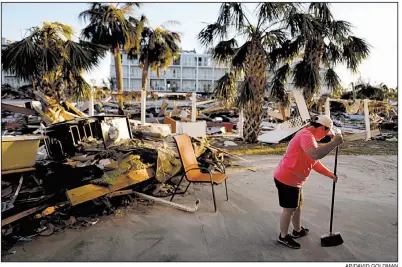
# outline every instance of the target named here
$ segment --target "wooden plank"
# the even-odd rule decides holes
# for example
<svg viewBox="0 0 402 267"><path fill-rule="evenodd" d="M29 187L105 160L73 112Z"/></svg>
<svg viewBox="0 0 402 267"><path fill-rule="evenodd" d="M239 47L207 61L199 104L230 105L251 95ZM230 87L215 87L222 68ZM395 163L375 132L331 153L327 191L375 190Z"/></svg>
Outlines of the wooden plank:
<svg viewBox="0 0 402 267"><path fill-rule="evenodd" d="M12 112L17 113L29 115L38 116L38 113L34 110L22 107L20 107L8 104L2 103L2 109Z"/></svg>
<svg viewBox="0 0 402 267"><path fill-rule="evenodd" d="M86 114L82 112L78 109L71 103L69 101L65 101L65 103L69 109L70 109L75 112L75 113L81 117L86 118L84 117L88 117L88 115L86 115Z"/></svg>
<svg viewBox="0 0 402 267"><path fill-rule="evenodd" d="M18 173L24 172L33 171L36 169L32 167L28 167L26 168L19 169L9 170L5 170L1 172L1 174L5 174Z"/></svg>
<svg viewBox="0 0 402 267"><path fill-rule="evenodd" d="M365 140L366 138L366 132L361 132L363 133L352 134L344 137L344 141L347 142L361 140ZM371 137L373 137L377 136L381 134L379 129L376 129L371 131Z"/></svg>
<svg viewBox="0 0 402 267"><path fill-rule="evenodd" d="M129 172L127 175L123 175L118 178L113 185L107 187L91 184L86 185L67 191L66 194L72 206L74 206L99 197L118 190L138 183L146 180L154 176L155 172L153 168L149 168L147 169L137 170Z"/></svg>
<svg viewBox="0 0 402 267"><path fill-rule="evenodd" d="M107 194L107 197L111 197L125 195L133 193L133 190L119 190L121 191L112 192L114 193Z"/></svg>
<svg viewBox="0 0 402 267"><path fill-rule="evenodd" d="M2 227L18 220L36 212L43 209L51 205L42 205L44 206L36 207L32 208L24 211L15 215L9 217L3 220L2 221Z"/></svg>

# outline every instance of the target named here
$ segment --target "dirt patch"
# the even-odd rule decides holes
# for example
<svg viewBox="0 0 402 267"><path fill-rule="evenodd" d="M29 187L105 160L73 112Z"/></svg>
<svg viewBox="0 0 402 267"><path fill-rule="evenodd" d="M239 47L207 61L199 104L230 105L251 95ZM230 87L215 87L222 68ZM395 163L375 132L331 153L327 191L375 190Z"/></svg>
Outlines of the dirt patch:
<svg viewBox="0 0 402 267"><path fill-rule="evenodd" d="M341 145L342 154L351 155L398 155L398 142L382 141L377 141L372 140L368 141L357 141L345 143Z"/></svg>
<svg viewBox="0 0 402 267"><path fill-rule="evenodd" d="M349 155L398 155L398 142L382 141L378 141L374 140L366 141L362 140L358 141L348 142L341 145L342 154ZM263 144L247 144L243 142L236 142L237 146L228 147L224 147L218 143L213 146L224 148L228 152L238 156L253 155L283 155L286 151L288 143L289 142L285 142L277 144L272 144L267 145Z"/></svg>

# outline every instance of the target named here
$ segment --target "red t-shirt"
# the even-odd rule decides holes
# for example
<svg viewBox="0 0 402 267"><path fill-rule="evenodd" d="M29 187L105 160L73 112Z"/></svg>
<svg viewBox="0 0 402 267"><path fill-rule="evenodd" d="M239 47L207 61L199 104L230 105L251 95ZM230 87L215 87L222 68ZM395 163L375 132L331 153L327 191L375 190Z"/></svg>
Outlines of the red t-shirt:
<svg viewBox="0 0 402 267"><path fill-rule="evenodd" d="M315 139L313 135L308 128L305 128L300 131L293 137L288 146L286 152L284 156L278 165L274 173L274 177L279 181L287 185L295 187L301 187L306 180L307 180L312 168L316 164L317 160L312 160L304 151L312 147L318 147L317 141Z"/></svg>

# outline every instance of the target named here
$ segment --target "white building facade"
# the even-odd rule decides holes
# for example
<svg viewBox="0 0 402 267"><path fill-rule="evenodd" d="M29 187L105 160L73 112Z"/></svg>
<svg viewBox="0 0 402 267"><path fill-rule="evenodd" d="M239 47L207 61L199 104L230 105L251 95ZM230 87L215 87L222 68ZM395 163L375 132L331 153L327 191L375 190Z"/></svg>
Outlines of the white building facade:
<svg viewBox="0 0 402 267"><path fill-rule="evenodd" d="M229 69L227 66L221 65L214 61L211 54L198 54L193 51L185 51L180 54L180 58L171 64L168 69L160 72L160 78L157 77L156 71L149 71L148 75L147 90L158 91L169 91L176 90L179 92L212 92L214 82L223 76ZM141 91L142 70L139 66L138 60L129 60L126 53L122 52L123 87L124 91ZM111 60L110 73L112 79L116 79L114 56ZM323 94L329 92L322 78L322 81L320 93ZM287 88L290 91L294 89L292 77L289 77ZM320 77L323 78L326 70L324 68L320 70ZM268 80L272 79L273 73L268 73ZM239 84L242 79L238 79Z"/></svg>
<svg viewBox="0 0 402 267"><path fill-rule="evenodd" d="M212 59L212 54L198 54L194 51L183 51L178 59L172 63L168 69L160 72L160 76L158 79L156 71L149 71L148 76L147 90L158 91L169 91L176 90L179 92L212 92L214 82L220 78L229 70L227 66L220 65ZM128 60L126 53L122 53L123 85L124 91L140 91L141 89L142 70L139 66L138 60ZM110 72L112 78L116 78L114 58L112 56Z"/></svg>
<svg viewBox="0 0 402 267"><path fill-rule="evenodd" d="M1 84L7 84L14 88L18 89L20 87L29 84L29 82L22 80L16 77L13 73L7 72L5 72L2 68L1 80ZM2 37L2 45L1 43L2 49L3 49L9 45L13 41L5 40L7 39Z"/></svg>

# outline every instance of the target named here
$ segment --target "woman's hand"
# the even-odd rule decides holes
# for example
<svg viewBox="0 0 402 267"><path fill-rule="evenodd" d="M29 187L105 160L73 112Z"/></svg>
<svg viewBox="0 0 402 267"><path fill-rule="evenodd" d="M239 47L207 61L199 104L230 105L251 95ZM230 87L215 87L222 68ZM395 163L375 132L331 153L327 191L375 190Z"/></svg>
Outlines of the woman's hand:
<svg viewBox="0 0 402 267"><path fill-rule="evenodd" d="M333 173L332 174L330 178L334 180L334 182L337 182L338 180L338 176Z"/></svg>

